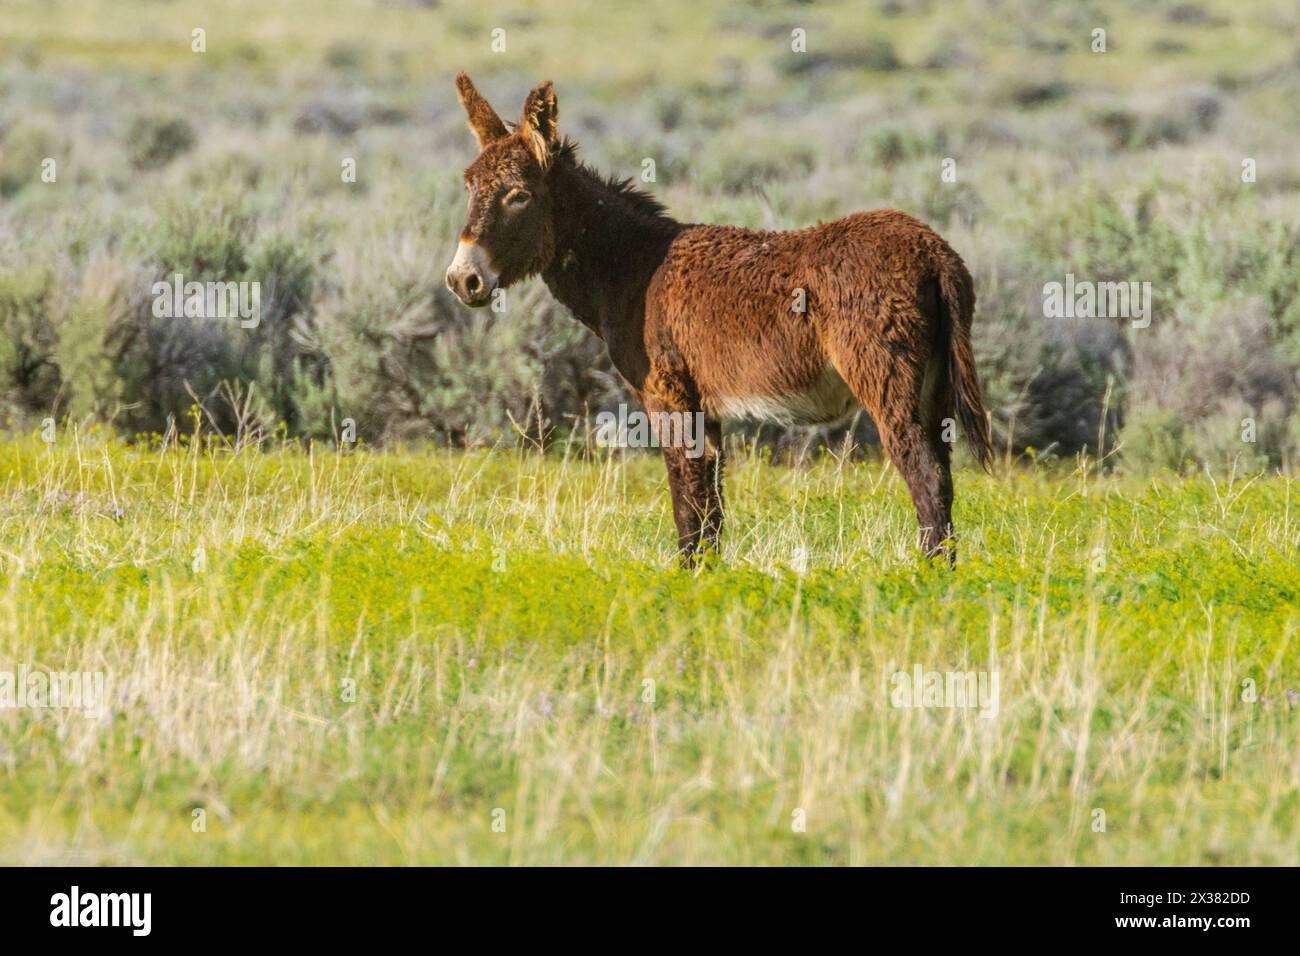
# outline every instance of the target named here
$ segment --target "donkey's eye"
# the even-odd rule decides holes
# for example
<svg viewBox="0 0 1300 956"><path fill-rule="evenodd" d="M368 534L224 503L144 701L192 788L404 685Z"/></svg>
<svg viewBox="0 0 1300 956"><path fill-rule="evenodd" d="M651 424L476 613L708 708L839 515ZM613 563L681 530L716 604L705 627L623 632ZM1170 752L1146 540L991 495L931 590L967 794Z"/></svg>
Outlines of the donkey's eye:
<svg viewBox="0 0 1300 956"><path fill-rule="evenodd" d="M520 189L516 189L509 192L505 198L505 203L509 206L516 207L520 207L530 202L531 196L526 190Z"/></svg>

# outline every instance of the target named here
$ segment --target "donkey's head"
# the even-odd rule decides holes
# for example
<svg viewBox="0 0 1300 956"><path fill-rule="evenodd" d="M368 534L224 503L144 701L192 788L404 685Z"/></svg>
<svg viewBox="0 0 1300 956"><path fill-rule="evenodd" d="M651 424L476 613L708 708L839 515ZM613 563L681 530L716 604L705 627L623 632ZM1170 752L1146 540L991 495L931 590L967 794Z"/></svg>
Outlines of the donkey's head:
<svg viewBox="0 0 1300 956"><path fill-rule="evenodd" d="M480 307L488 304L493 292L546 269L554 254L555 236L547 174L558 146L556 98L549 80L532 90L526 99L520 123L510 130L463 72L455 78L459 96L481 152L465 171L464 179L468 194L468 213L455 256L446 274L446 286L466 305Z"/></svg>

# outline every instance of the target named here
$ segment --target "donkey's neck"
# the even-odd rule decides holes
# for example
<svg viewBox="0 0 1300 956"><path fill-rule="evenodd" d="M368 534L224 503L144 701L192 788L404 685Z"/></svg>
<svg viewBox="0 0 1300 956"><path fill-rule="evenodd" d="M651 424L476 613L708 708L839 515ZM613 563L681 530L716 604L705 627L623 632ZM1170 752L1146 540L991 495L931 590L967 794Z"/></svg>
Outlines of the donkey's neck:
<svg viewBox="0 0 1300 956"><path fill-rule="evenodd" d="M657 201L625 184L611 182L566 154L558 157L551 171L550 185L555 221L555 255L542 277L553 295L573 312L577 318L607 340L616 339L623 330L640 322L646 288L674 238L684 227L667 215Z"/></svg>

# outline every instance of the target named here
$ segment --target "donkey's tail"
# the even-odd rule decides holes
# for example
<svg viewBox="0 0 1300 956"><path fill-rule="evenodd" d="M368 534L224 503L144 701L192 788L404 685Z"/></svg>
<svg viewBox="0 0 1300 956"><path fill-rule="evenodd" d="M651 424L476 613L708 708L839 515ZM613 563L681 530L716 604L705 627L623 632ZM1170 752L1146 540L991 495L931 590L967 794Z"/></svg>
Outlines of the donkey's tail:
<svg viewBox="0 0 1300 956"><path fill-rule="evenodd" d="M993 453L989 432L989 423L975 366L971 338L971 331L975 302L973 280L961 259L952 250L945 250L948 254L940 258L938 279L944 320L940 335L940 348L946 347L949 379L957 417L977 459L986 470L990 469Z"/></svg>

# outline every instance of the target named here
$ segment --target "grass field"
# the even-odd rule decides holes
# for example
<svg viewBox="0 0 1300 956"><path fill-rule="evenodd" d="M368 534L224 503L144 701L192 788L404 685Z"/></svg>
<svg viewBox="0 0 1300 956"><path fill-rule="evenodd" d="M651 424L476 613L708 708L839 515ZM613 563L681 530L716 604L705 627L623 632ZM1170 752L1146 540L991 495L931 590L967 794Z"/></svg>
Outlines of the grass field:
<svg viewBox="0 0 1300 956"><path fill-rule="evenodd" d="M961 560L955 572L922 563L913 552L914 517L898 476L886 466L822 460L797 469L742 455L730 470L731 526L722 564L698 576L674 568L666 485L656 459L479 452L133 449L95 433L0 443L1 660L17 667L104 672L112 708L97 717L57 709L0 709L0 862L351 864L480 863L1295 864L1300 861L1300 672L1295 652L1300 580L1291 478L1103 478L1090 466L957 477ZM892 674L916 669L997 674L996 715L970 708L896 707Z"/></svg>

